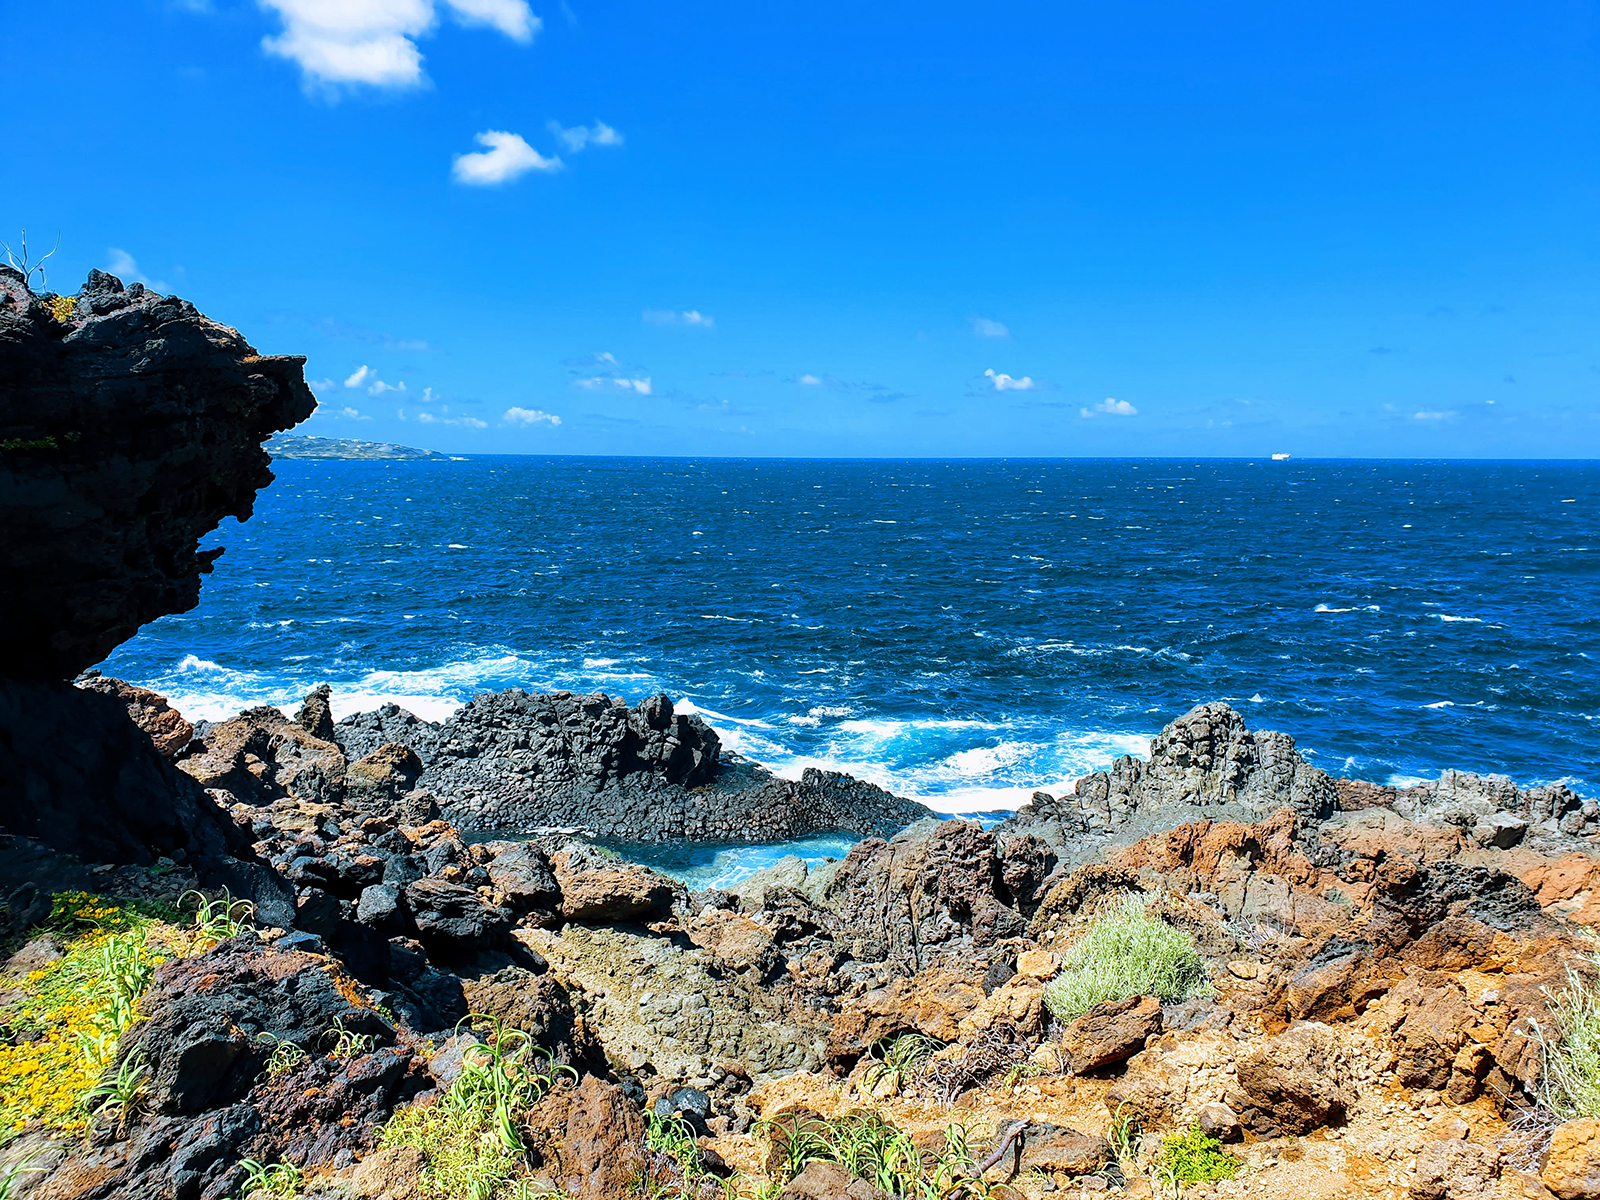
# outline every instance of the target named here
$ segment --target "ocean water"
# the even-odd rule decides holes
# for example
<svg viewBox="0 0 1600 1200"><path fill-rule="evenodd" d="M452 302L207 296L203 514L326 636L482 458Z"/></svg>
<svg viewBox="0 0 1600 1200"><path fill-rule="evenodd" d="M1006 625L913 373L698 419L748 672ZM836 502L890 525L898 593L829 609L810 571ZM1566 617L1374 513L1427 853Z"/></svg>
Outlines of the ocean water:
<svg viewBox="0 0 1600 1200"><path fill-rule="evenodd" d="M292 705L316 682L332 683L339 716L390 700L434 720L486 689L603 691L635 701L659 689L704 715L732 747L791 775L811 764L845 769L945 812L1002 812L1127 753L1146 753L1151 735L1197 702L1228 700L1255 726L1284 730L1325 770L1387 783L1432 777L1443 767L1502 772L1525 784L1567 777L1586 795L1600 790L1600 463L1140 460L705 460L486 456L458 462L279 462L248 523L227 522L208 543L227 547L193 612L155 621L102 665L105 671L164 692L186 716L222 719L253 703ZM722 882L754 860L728 853L675 868Z"/></svg>

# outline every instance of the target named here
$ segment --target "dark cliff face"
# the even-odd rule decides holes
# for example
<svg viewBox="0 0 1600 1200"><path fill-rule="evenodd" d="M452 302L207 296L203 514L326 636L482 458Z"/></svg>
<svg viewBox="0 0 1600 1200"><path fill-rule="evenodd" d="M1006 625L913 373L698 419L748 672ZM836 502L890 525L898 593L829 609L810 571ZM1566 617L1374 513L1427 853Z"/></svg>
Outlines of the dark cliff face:
<svg viewBox="0 0 1600 1200"><path fill-rule="evenodd" d="M248 518L257 491L273 480L263 440L308 418L317 403L304 381L302 356L260 356L238 332L209 320L186 301L153 293L94 270L69 313L32 293L19 273L0 267L0 559L7 584L0 592L0 677L38 681L67 679L102 659L149 620L195 607L201 580L221 550L199 552L199 541L226 517Z"/></svg>

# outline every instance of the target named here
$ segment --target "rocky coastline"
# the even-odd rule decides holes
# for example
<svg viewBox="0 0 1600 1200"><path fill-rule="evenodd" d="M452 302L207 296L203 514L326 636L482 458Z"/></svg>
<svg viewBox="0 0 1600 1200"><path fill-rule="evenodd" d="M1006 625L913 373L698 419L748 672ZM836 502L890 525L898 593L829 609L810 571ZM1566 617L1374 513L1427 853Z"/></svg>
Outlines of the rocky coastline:
<svg viewBox="0 0 1600 1200"><path fill-rule="evenodd" d="M149 297L97 272L70 305L0 277L0 424L24 448L0 455L8 564L39 573L50 604L6 592L16 630L0 670L0 1194L11 1200L395 1200L589 1198L1173 1197L1575 1200L1600 1193L1600 1117L1569 1105L1573 1013L1596 1001L1600 803L1567 788L1452 772L1406 790L1332 777L1304 760L1287 734L1252 729L1226 704L1203 704L1161 730L1145 758L1126 756L986 830L830 772L787 781L723 749L713 729L669 700L506 692L478 697L441 725L391 707L334 722L327 687L310 693L294 717L263 707L216 724L192 723L154 692L84 670L153 615L192 606L209 563L197 541L271 479L259 444L309 403L297 359L267 359L178 300ZM823 829L861 836L845 858L814 867L792 857L728 890L696 891L596 844L600 839L770 841ZM93 435L80 423L105 394L121 405Z"/></svg>

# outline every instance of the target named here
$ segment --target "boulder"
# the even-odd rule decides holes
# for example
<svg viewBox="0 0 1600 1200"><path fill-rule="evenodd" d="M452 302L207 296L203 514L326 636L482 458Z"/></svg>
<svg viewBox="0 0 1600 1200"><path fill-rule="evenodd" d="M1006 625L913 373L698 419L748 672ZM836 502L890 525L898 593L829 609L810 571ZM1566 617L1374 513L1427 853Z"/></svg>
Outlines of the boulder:
<svg viewBox="0 0 1600 1200"><path fill-rule="evenodd" d="M682 886L648 868L581 849L553 853L550 862L560 893L559 914L566 921L588 925L622 922L638 923L670 916L674 900L685 894Z"/></svg>
<svg viewBox="0 0 1600 1200"><path fill-rule="evenodd" d="M1499 1174L1499 1152L1496 1148L1462 1139L1445 1139L1427 1143L1418 1155L1415 1171L1407 1193L1408 1200L1486 1200L1499 1194L1496 1184ZM1573 1195L1593 1196L1592 1190Z"/></svg>
<svg viewBox="0 0 1600 1200"><path fill-rule="evenodd" d="M1097 1135L1086 1135L1068 1127L1039 1122L1030 1122L1021 1135L1022 1145L1019 1173L1035 1170L1074 1177L1095 1175L1111 1161L1112 1151L1107 1139Z"/></svg>
<svg viewBox="0 0 1600 1200"><path fill-rule="evenodd" d="M453 956L480 949L490 949L505 945L514 918L508 910L490 906L473 888L428 876L404 888L404 901L419 938L430 952Z"/></svg>
<svg viewBox="0 0 1600 1200"><path fill-rule="evenodd" d="M391 810L415 789L415 784L423 769L421 761L409 747L399 743L387 743L347 766L345 773L345 795L348 802L360 808L382 812Z"/></svg>
<svg viewBox="0 0 1600 1200"><path fill-rule="evenodd" d="M525 1124L535 1152L543 1158L543 1170L557 1182L563 1195L579 1200L607 1200L628 1194L630 1184L640 1173L645 1120L619 1086L591 1075L584 1077L576 1088L555 1090L538 1103Z"/></svg>
<svg viewBox="0 0 1600 1200"><path fill-rule="evenodd" d="M1082 1074L1124 1061L1144 1048L1146 1041L1162 1030L1162 1011L1156 997L1140 996L1121 1001L1107 1001L1099 1003L1069 1025L1063 1034L1060 1047L1062 1056L1073 1073Z"/></svg>
<svg viewBox="0 0 1600 1200"><path fill-rule="evenodd" d="M338 745L318 739L271 706L252 708L228 721L210 726L178 766L207 788L223 789L245 803L262 805L287 796L306 803L332 803L344 797L346 759Z"/></svg>
<svg viewBox="0 0 1600 1200"><path fill-rule="evenodd" d="M779 1200L889 1200L889 1194L865 1180L859 1179L837 1162L811 1162L788 1183L779 1195Z"/></svg>
<svg viewBox="0 0 1600 1200"><path fill-rule="evenodd" d="M1237 1083L1254 1107L1255 1118L1251 1123L1257 1133L1303 1135L1321 1127L1341 1124L1356 1098L1344 1065L1336 1037L1326 1025L1305 1024L1269 1038L1241 1056L1237 1063Z"/></svg>
<svg viewBox="0 0 1600 1200"><path fill-rule="evenodd" d="M520 913L533 910L552 911L558 906L561 894L560 889L544 855L535 846L522 844L500 851L486 866L491 884L504 899L504 903Z"/></svg>
<svg viewBox="0 0 1600 1200"><path fill-rule="evenodd" d="M363 1159L355 1169L349 1180L350 1200L422 1200L420 1175L426 1164L426 1158L422 1151L414 1147L401 1147L374 1152Z"/></svg>
<svg viewBox="0 0 1600 1200"><path fill-rule="evenodd" d="M66 321L58 320L19 272L0 266L0 440L19 443L0 456L0 577L27 584L0 589L0 677L35 682L67 680L100 661L152 619L194 608L203 576L223 550L200 550L200 540L227 518L249 519L256 492L273 480L262 440L309 417L316 403L303 378L304 357L262 357L238 332L205 318L189 303L92 271Z"/></svg>
<svg viewBox="0 0 1600 1200"><path fill-rule="evenodd" d="M78 686L84 690L112 696L123 704L134 723L149 736L157 751L165 758L172 760L188 745L195 728L170 706L166 698L152 691L120 680L91 673L89 677L79 681Z"/></svg>
<svg viewBox="0 0 1600 1200"><path fill-rule="evenodd" d="M1582 1119L1565 1123L1554 1131L1546 1161L1540 1173L1540 1181L1561 1200L1584 1200L1600 1195L1600 1120Z"/></svg>

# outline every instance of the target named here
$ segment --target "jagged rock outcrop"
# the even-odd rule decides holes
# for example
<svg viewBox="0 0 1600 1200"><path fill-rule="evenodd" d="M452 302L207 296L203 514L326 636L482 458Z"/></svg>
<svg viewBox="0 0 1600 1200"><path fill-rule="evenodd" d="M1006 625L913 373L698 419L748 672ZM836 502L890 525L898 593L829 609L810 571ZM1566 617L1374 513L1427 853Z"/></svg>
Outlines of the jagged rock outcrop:
<svg viewBox="0 0 1600 1200"><path fill-rule="evenodd" d="M303 357L261 356L238 332L204 317L190 303L93 271L64 321L28 289L20 273L0 267L0 539L0 571L12 584L0 592L0 677L33 680L68 679L102 659L151 619L192 609L220 548L201 552L198 542L226 517L249 518L257 491L273 480L261 442L309 417L316 403L303 379Z"/></svg>
<svg viewBox="0 0 1600 1200"><path fill-rule="evenodd" d="M436 796L445 818L470 830L530 831L550 827L582 828L592 836L639 842L682 838L707 841L774 841L820 831L845 831L885 837L930 814L925 807L842 773L807 768L799 781L782 780L757 763L723 751L716 733L699 716L678 714L665 694L651 697L634 706L603 694L530 694L516 689L478 696L441 725L425 722L392 705L338 722L334 734L349 757L367 756L389 744L410 747L425 765L416 785Z"/></svg>

